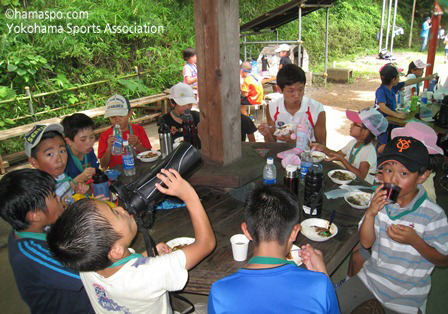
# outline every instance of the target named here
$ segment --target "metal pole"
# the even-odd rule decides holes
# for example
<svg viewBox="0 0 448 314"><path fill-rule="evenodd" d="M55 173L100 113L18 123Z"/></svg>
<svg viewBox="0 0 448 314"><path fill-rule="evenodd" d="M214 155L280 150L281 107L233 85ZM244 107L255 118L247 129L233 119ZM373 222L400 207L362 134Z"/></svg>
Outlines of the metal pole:
<svg viewBox="0 0 448 314"><path fill-rule="evenodd" d="M386 40L386 44L385 48L386 50L388 49L388 45L390 29L390 21L392 6L392 1L394 0L389 0L388 16L387 27Z"/></svg>
<svg viewBox="0 0 448 314"><path fill-rule="evenodd" d="M379 52L381 52L382 48L382 43L384 28L384 19L386 4L386 0L383 0L382 15L380 31L379 46Z"/></svg>
<svg viewBox="0 0 448 314"><path fill-rule="evenodd" d="M412 34L414 19L416 3L416 0L413 1L413 6L411 22L410 30L409 41L409 48L411 48L412 44Z"/></svg>
<svg viewBox="0 0 448 314"><path fill-rule="evenodd" d="M324 72L325 86L327 83L327 79L328 73L327 75L328 65L328 43L329 25L329 8L326 8L326 26L325 45L325 68Z"/></svg>
<svg viewBox="0 0 448 314"><path fill-rule="evenodd" d="M298 48L298 59L297 63L300 68L301 64L301 56L302 38L302 4L304 3L300 3L298 7L298 20L299 18L298 27L298 39L299 43Z"/></svg>
<svg viewBox="0 0 448 314"><path fill-rule="evenodd" d="M398 0L395 0L394 15L393 19L392 34L390 50L391 54L392 53L394 41L395 34L395 30L396 18L397 10Z"/></svg>
<svg viewBox="0 0 448 314"><path fill-rule="evenodd" d="M247 39L245 34L243 38L244 52L244 61L247 61L247 50L246 41Z"/></svg>
<svg viewBox="0 0 448 314"><path fill-rule="evenodd" d="M36 121L36 117L34 115L35 111L34 113L34 109L33 107L31 94L30 90L28 86L25 86L25 92L28 97L29 97L29 101L28 103L31 116L32 114L33 116L33 121Z"/></svg>

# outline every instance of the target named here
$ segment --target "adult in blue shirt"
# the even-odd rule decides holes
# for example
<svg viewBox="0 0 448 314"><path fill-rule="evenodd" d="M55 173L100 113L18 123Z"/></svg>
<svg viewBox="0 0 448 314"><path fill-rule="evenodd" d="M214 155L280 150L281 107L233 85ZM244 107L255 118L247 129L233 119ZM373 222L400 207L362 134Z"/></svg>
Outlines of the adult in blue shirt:
<svg viewBox="0 0 448 314"><path fill-rule="evenodd" d="M299 220L299 209L296 196L289 190L281 186L266 185L257 188L251 192L246 203L245 212L245 221L241 226L244 233L254 244L254 255L248 262L247 266L233 274L214 283L211 288L208 304L208 314L221 313L339 313L338 303L333 286L328 276L321 252L308 245L303 247L299 254L308 270L297 266L294 262L286 259L288 255L300 229Z"/></svg>
<svg viewBox="0 0 448 314"><path fill-rule="evenodd" d="M427 16L423 24L422 25L421 38L422 36L422 45L420 51L421 52L423 52L425 49L427 44L429 33L431 26L431 18Z"/></svg>

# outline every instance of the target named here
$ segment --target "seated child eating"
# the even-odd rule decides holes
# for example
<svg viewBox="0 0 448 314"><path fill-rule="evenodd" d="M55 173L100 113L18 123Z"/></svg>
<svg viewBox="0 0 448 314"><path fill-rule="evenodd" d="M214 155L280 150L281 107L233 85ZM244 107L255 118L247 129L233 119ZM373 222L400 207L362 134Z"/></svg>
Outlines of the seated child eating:
<svg viewBox="0 0 448 314"><path fill-rule="evenodd" d="M322 145L317 143L313 144L316 150L322 151L333 160L341 161L346 168L356 174L356 176L372 184L374 181L374 174L377 167L377 156L375 146L372 141L387 130L388 126L388 121L376 110L372 108L367 108L357 112L346 110L346 117L352 122L350 129L350 134L354 139L343 148L337 152L333 151Z"/></svg>
<svg viewBox="0 0 448 314"><path fill-rule="evenodd" d="M239 270L234 274L219 280L212 285L209 297L208 308L208 314L222 313L339 313L338 304L333 286L328 276L321 252L308 245L303 247L299 254L308 270L299 267L292 261L285 260L288 255L300 229L299 220L300 212L297 199L293 193L284 187L278 186L265 185L255 189L249 194L245 206L245 221L240 225L246 237L254 242L254 255L245 267Z"/></svg>
<svg viewBox="0 0 448 314"><path fill-rule="evenodd" d="M122 155L112 155L112 147L115 140L113 129L115 125L119 125L122 135L123 140L127 140L132 148L137 154L151 149L151 145L147 135L143 127L134 124L130 124L129 120L132 115L132 110L128 99L120 95L114 95L107 100L106 105L106 111L104 117L109 119L111 123L111 127L100 135L98 150L98 158L100 158L101 167L104 169L113 167L122 164Z"/></svg>
<svg viewBox="0 0 448 314"><path fill-rule="evenodd" d="M137 233L137 226L133 217L121 207L110 208L105 202L93 199L83 199L73 204L62 214L49 233L47 240L51 251L62 264L80 271L81 278L94 309L98 313L120 310L127 313L171 313L168 291L181 290L187 282L189 269L193 267L211 252L215 245L215 238L209 220L197 194L191 185L181 177L177 171L163 169L157 176L166 187L156 184L157 189L163 193L178 197L185 203L190 215L195 235L194 243L172 253L165 243L157 246L160 256L148 257L135 253L129 246Z"/></svg>
<svg viewBox="0 0 448 314"><path fill-rule="evenodd" d="M48 173L56 180L56 193L60 198L63 205L67 206L74 201L72 197L74 193L84 194L88 191L89 186L83 183L75 183L72 178L68 176L64 173L68 160L66 144L63 137L63 127L59 124L51 124L49 125L35 125L25 136L25 152L29 159L30 164L35 168Z"/></svg>
<svg viewBox="0 0 448 314"><path fill-rule="evenodd" d="M296 141L291 138L291 134L278 136L274 135L275 131L291 123L295 127L299 124L305 122L310 140L326 145L326 115L322 104L308 97L304 96L306 80L305 72L301 68L294 64L288 64L279 70L277 77L277 83L281 90L281 96L274 99L268 104L266 112L267 124L263 123L259 125L258 130L263 135L266 142L282 141L287 142L292 142Z"/></svg>
<svg viewBox="0 0 448 314"><path fill-rule="evenodd" d="M360 303L375 298L388 310L401 313L424 313L427 299L431 286L431 273L435 266L448 266L448 223L444 210L430 200L420 184L428 177L429 154L427 148L419 141L411 137L397 136L386 144L383 155L378 158L379 168L381 169L384 183L391 183L401 188L396 203L391 204L387 197L388 191L383 189L383 184L376 189L375 194L360 224L360 251L371 248L371 254L357 275L352 277L336 290L342 313L349 313Z"/></svg>
<svg viewBox="0 0 448 314"><path fill-rule="evenodd" d="M63 266L51 256L47 246L45 229L56 221L64 209L55 193L55 181L50 174L36 169L22 169L7 173L0 181L0 216L11 225L12 229L8 239L8 249L9 261L12 268L18 289L22 298L29 307L31 313L94 313L78 273Z"/></svg>
<svg viewBox="0 0 448 314"><path fill-rule="evenodd" d="M76 113L72 115L64 118L61 123L64 129L65 140L67 144L68 158L65 173L77 182L86 182L91 179L95 173L95 169L99 169L99 164L93 148L95 143L94 122L91 118L84 114L80 113Z"/></svg>

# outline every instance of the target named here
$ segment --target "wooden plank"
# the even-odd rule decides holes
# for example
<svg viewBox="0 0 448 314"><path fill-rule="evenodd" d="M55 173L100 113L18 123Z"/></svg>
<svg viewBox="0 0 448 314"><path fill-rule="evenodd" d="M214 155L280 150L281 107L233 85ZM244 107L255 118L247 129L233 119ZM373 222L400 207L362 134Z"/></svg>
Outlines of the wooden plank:
<svg viewBox="0 0 448 314"><path fill-rule="evenodd" d="M199 105L201 112L201 122L199 126L199 133L201 138L203 159L207 162L225 166L241 157L241 147L239 143L241 139L241 132L239 104L239 68L238 64L239 56L239 43L237 39L239 35L239 13L237 0L223 1L194 0L196 44L198 60L198 71Z"/></svg>
<svg viewBox="0 0 448 314"><path fill-rule="evenodd" d="M6 130L0 131L0 141L11 138L21 135L25 134L34 126L40 124L45 124L60 123L65 116L43 120L25 125L13 128ZM168 97L167 95L163 94L159 94L157 95L149 96L137 99L131 100L131 107L134 108L146 105L147 104L162 101ZM99 116L104 115L106 107L104 106L97 108L81 111L78 113L83 113L87 115L92 118Z"/></svg>

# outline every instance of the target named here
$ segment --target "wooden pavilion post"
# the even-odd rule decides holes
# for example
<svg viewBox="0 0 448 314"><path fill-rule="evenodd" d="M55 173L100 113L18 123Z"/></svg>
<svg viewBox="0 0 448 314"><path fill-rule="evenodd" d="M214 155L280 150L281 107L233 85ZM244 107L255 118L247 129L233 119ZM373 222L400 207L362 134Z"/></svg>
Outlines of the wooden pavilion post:
<svg viewBox="0 0 448 314"><path fill-rule="evenodd" d="M202 145L202 157L207 162L221 166L225 166L240 158L242 153L241 144L241 133L239 75L239 0L195 0L194 9L198 74L199 101L201 121L198 127Z"/></svg>

